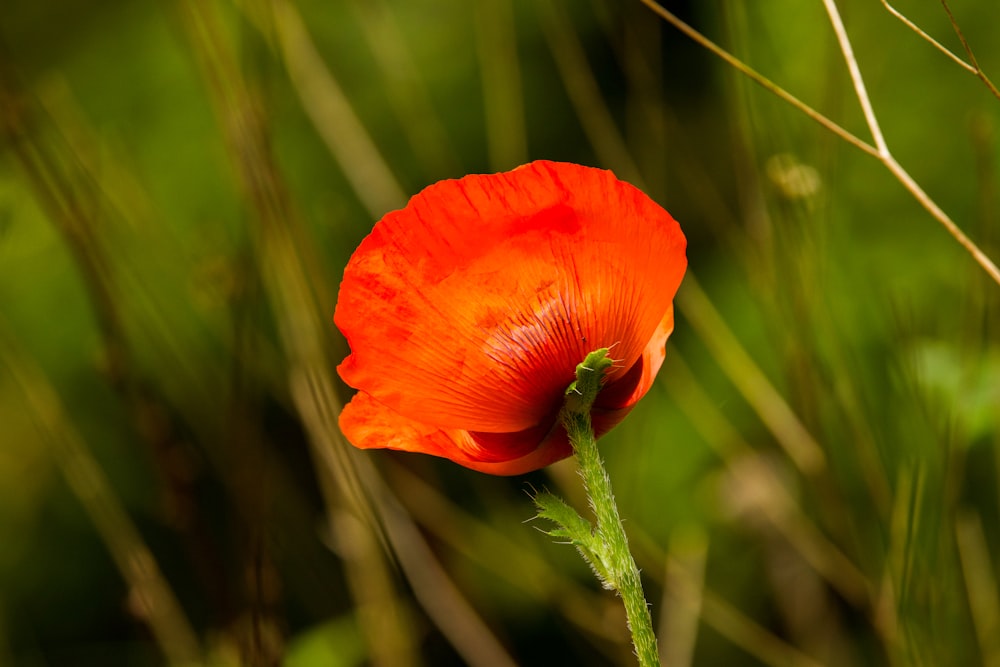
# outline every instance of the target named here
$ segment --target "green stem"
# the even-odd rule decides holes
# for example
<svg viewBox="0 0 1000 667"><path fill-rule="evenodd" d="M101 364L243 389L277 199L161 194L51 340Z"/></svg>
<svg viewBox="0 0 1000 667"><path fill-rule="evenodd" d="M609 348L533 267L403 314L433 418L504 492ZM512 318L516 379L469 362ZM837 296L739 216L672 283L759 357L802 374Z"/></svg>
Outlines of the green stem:
<svg viewBox="0 0 1000 667"><path fill-rule="evenodd" d="M630 552L627 539L614 498L609 477L599 453L591 422L590 409L600 389L603 373L612 364L606 349L593 352L577 369L577 381L568 390L564 407L560 416L578 460L586 492L595 514L598 541L604 545L603 554L599 554L609 577L608 583L619 592L623 600L636 654L642 667L654 667L660 664L649 608L645 600L638 568Z"/></svg>

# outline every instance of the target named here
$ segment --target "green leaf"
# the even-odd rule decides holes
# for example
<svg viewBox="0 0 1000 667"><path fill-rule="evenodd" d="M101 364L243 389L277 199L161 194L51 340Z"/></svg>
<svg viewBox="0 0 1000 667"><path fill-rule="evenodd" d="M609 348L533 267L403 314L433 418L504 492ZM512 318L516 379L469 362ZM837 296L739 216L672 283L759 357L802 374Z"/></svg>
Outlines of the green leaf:
<svg viewBox="0 0 1000 667"><path fill-rule="evenodd" d="M533 499L539 511L536 517L551 521L556 524L557 528L545 531L550 536L566 539L575 546L593 570L605 588L613 589L614 578L610 576L610 570L607 564L607 548L595 533L591 524L560 498L548 492L543 492L536 495Z"/></svg>

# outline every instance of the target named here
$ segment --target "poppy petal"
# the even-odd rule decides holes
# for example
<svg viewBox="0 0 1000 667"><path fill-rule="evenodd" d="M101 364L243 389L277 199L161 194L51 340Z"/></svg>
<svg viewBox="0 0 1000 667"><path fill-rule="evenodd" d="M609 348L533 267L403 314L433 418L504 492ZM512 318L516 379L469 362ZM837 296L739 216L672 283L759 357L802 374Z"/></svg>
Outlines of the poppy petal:
<svg viewBox="0 0 1000 667"><path fill-rule="evenodd" d="M612 382L605 383L594 404L596 410L611 410L632 407L645 395L651 386L665 358L665 345L674 327L673 310L672 306L667 312L639 359L625 375Z"/></svg>
<svg viewBox="0 0 1000 667"><path fill-rule="evenodd" d="M341 430L351 443L362 449L381 448L428 454L449 459L466 467L482 472L497 475L516 475L536 470L571 455L571 447L562 428L553 424L546 433L478 434L460 430L446 430L408 419L379 403L366 393L359 392L341 413L339 420ZM502 458L506 454L512 458Z"/></svg>
<svg viewBox="0 0 1000 667"><path fill-rule="evenodd" d="M622 367L608 374L609 386L643 358L640 378L612 409L633 404L647 389L663 356L648 348L661 331L686 265L683 235L673 218L644 194L605 171L563 163L535 162L508 173L470 176L432 185L411 199L406 208L386 215L359 247L346 268L334 319L347 338L353 353L337 368L343 379L400 417L441 428L496 433L512 433L536 428L559 409L564 388L572 381L576 364L594 349L611 346Z"/></svg>

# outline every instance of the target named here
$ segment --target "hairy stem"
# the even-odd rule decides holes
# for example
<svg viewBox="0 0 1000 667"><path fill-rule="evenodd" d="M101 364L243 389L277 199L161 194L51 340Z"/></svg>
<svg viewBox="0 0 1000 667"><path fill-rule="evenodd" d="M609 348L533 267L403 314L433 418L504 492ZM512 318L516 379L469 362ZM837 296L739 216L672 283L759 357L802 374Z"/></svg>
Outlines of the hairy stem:
<svg viewBox="0 0 1000 667"><path fill-rule="evenodd" d="M650 614L644 595L638 568L630 552L627 539L612 492L611 482L599 453L591 422L590 409L599 390L603 373L613 362L607 358L607 348L590 354L577 369L577 380L568 391L561 418L577 457L586 492L596 518L596 535L603 546L602 560L609 580L607 584L619 592L623 600L636 654L642 667L659 665L657 645Z"/></svg>

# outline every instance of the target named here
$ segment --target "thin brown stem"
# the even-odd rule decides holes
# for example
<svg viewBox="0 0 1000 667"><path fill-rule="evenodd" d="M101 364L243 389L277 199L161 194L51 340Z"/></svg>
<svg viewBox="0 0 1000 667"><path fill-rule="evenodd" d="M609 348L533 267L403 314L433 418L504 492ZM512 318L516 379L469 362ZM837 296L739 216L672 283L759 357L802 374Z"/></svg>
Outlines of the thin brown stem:
<svg viewBox="0 0 1000 667"><path fill-rule="evenodd" d="M888 0L881 0L882 4L886 10L920 37L930 44L936 49L965 70L973 74L977 74L976 68L971 65L932 37L894 7L889 4Z"/></svg>
<svg viewBox="0 0 1000 667"><path fill-rule="evenodd" d="M641 2L688 37L767 90L789 104L845 141L866 153L875 157L879 157L878 149L861 139L827 117L820 113L749 66L684 22L653 0L641 0Z"/></svg>
<svg viewBox="0 0 1000 667"><path fill-rule="evenodd" d="M676 17L653 0L640 1L687 36L772 93L785 101L841 138L862 151L877 158L907 190L946 230L973 258L995 283L1000 284L1000 269L923 190L893 157L885 141L862 79L850 42L835 4L832 0L823 0L838 38L838 43L847 63L857 95L869 127L875 140L875 147L858 138L757 72Z"/></svg>
<svg viewBox="0 0 1000 667"><path fill-rule="evenodd" d="M987 86L994 96L1000 99L1000 91L986 75L981 68L963 32L955 19L947 0L941 0L942 5L956 34L962 45L971 64L973 73Z"/></svg>
<svg viewBox="0 0 1000 667"><path fill-rule="evenodd" d="M847 35L841 16L834 0L823 0L826 9L850 74L862 110L878 151L878 157L883 160L890 155L889 150L869 97L850 41Z"/></svg>

